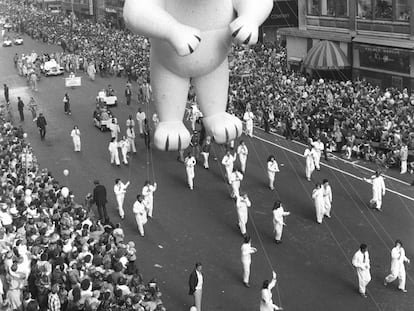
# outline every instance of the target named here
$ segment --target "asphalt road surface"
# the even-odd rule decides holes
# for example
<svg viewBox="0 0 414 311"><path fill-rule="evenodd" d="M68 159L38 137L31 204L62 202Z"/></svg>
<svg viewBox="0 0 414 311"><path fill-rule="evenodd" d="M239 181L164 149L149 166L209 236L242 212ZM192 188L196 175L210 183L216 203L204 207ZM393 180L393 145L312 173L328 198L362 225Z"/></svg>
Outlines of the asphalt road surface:
<svg viewBox="0 0 414 311"><path fill-rule="evenodd" d="M414 260L414 228L413 189L406 184L387 178L386 182L389 189L384 199L382 214L366 207L371 195L371 186L359 178L371 176L369 172L357 166L333 160L314 175L312 184L306 181L304 175L303 146L257 130L257 138L244 138L250 151L242 190L248 193L252 202L248 229L258 253L253 255L251 270L250 290L242 285L240 256L241 236L236 227L237 215L220 163L224 150L222 146L214 145L210 171L197 166L194 192L186 187L184 166L176 160L177 154L157 151L146 153L142 139L137 138L138 153L130 159L130 165L119 168L110 165L107 150L110 134L101 132L91 124L97 91L111 83L120 98L119 106L113 109L124 133L128 114L135 116L138 106L136 101L129 107L125 105L124 95L125 79L98 77L94 83L82 74L82 86L74 89L65 89L62 77L43 77L38 86L39 92L30 92L23 78L18 76L12 61L14 53L61 51L59 47L45 45L25 37L24 46L0 49L0 84L7 83L10 87L10 95L15 117L18 121L16 96L21 96L26 105L33 95L48 122L46 141L41 141L29 111L25 111L26 120L22 125L42 167L48 167L60 181L70 187L80 203L93 188L93 180L98 179L107 187L109 202L107 206L112 222L120 222L112 189L115 178L132 181L125 200L126 218L121 222L128 240L134 240L137 246L137 259L145 279L156 277L163 294L163 300L169 311L189 310L192 299L188 294L187 278L197 260L203 263L205 279L203 295L203 310L250 311L259 309L260 291L263 280L271 278L272 268L278 273L278 285L273 291L274 302L288 310L375 310L406 311L414 309L414 274L412 268L407 267L407 295L398 291L395 284L383 287L383 278L389 273L391 248L395 239L404 240L407 256ZM135 198L148 178L158 183L154 204L154 218L145 225L146 237L140 238L131 208ZM329 178L333 192L333 217L318 226L310 195L315 181ZM367 300L358 295L356 274L350 262L361 241L369 245L372 279ZM276 245L273 240L271 210L273 202L279 198L290 212L281 245ZM276 175L276 192L268 190L265 168L267 156L274 153L282 171ZM74 125L78 125L82 134L82 153L74 153L70 132ZM62 98L66 91L71 96L72 116L64 115ZM67 178L63 176L64 168L71 172Z"/></svg>

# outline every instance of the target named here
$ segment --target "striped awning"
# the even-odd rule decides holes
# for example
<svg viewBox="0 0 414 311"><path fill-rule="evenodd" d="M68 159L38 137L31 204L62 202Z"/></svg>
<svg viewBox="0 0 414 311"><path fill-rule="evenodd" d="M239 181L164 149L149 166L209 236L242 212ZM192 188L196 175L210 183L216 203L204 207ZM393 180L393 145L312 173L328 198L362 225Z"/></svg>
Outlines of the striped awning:
<svg viewBox="0 0 414 311"><path fill-rule="evenodd" d="M303 61L304 67L317 70L334 70L343 69L351 66L347 57L343 51L337 45L330 41L321 41L320 43L310 49Z"/></svg>

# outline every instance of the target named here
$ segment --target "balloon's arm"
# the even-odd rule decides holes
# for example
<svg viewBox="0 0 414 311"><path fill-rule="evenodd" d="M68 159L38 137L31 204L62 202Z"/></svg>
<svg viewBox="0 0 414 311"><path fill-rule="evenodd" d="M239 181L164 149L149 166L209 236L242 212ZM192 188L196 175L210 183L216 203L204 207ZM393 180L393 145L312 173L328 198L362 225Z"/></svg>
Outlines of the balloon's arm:
<svg viewBox="0 0 414 311"><path fill-rule="evenodd" d="M257 25L261 25L267 18L271 12L273 7L273 0L233 0L233 6L239 17L242 16L246 18L251 21Z"/></svg>
<svg viewBox="0 0 414 311"><path fill-rule="evenodd" d="M125 3L123 13L126 24L131 30L137 33L148 37L168 40L171 36L171 31L179 24L176 19L169 14L163 7L164 0L126 0Z"/></svg>

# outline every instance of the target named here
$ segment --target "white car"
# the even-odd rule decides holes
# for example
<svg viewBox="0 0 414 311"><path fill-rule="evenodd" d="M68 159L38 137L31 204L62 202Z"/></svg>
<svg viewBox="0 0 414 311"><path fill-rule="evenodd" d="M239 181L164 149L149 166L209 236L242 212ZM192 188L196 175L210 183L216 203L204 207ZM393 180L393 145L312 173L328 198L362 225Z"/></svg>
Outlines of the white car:
<svg viewBox="0 0 414 311"><path fill-rule="evenodd" d="M54 76L63 75L64 73L64 71L62 67L53 59L44 63L43 69L42 69L45 75L48 76Z"/></svg>
<svg viewBox="0 0 414 311"><path fill-rule="evenodd" d="M3 43L3 47L10 47L12 46L12 42L10 38L5 38L7 39L4 39Z"/></svg>
<svg viewBox="0 0 414 311"><path fill-rule="evenodd" d="M19 37L18 37L14 39L14 44L17 45L23 45L23 38Z"/></svg>
<svg viewBox="0 0 414 311"><path fill-rule="evenodd" d="M9 23L5 23L3 27L7 30L11 29L12 27L13 26Z"/></svg>
<svg viewBox="0 0 414 311"><path fill-rule="evenodd" d="M96 99L97 103L103 103L107 106L117 106L117 96L107 96L105 90L100 90L102 91L99 91L97 96Z"/></svg>

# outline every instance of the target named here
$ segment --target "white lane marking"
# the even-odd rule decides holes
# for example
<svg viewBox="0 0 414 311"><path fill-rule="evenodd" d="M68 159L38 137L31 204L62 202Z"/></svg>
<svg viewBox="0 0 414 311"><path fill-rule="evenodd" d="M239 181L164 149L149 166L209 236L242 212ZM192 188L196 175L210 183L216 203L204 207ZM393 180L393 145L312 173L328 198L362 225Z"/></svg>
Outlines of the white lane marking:
<svg viewBox="0 0 414 311"><path fill-rule="evenodd" d="M302 154L295 151L291 150L290 149L277 144L262 138L255 135L252 135L257 139L275 146L289 152L299 156L302 157L304 156ZM320 164L328 168L349 176L361 181L364 181L364 179L348 172L342 170L321 162ZM387 187L387 191L397 195L405 198L409 200L414 201L414 198L411 197L388 188Z"/></svg>
<svg viewBox="0 0 414 311"><path fill-rule="evenodd" d="M375 173L375 171L361 165L355 164L351 162L341 158L335 155L331 155L336 159L339 160L347 164L348 164L352 165L361 169L363 169L372 173ZM388 175L382 174L385 177L394 181L398 182L407 186L411 186L411 184L394 177ZM301 142L294 140L292 140L292 142L304 147L307 147L307 145ZM267 134L270 134L279 138L284 138L284 136L274 133L270 132ZM260 128L255 126L256 129L262 131L264 131ZM322 161L321 164L323 164Z"/></svg>

